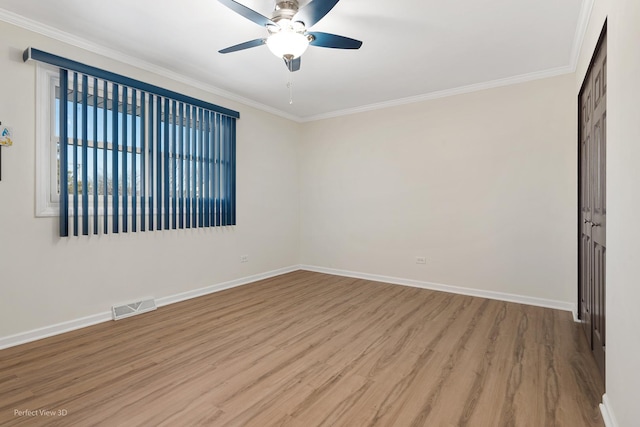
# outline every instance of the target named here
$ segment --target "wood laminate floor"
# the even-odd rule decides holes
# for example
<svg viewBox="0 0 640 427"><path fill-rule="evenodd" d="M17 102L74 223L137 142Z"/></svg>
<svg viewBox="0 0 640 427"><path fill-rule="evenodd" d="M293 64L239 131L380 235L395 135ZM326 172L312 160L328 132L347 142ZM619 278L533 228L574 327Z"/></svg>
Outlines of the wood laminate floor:
<svg viewBox="0 0 640 427"><path fill-rule="evenodd" d="M0 425L217 426L488 426L604 426L597 406L604 390L583 333L568 312L303 271L300 271L176 304L140 316L99 325L0 351Z"/></svg>

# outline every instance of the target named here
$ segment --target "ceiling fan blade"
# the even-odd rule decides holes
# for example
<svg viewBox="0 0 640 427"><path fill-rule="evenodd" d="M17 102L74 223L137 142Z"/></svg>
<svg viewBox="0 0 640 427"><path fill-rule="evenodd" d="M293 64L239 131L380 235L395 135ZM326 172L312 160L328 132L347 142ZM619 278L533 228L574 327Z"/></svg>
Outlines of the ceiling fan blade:
<svg viewBox="0 0 640 427"><path fill-rule="evenodd" d="M304 23L306 28L309 28L319 21L337 4L339 0L312 0L311 2L301 8L294 17L292 21L300 21Z"/></svg>
<svg viewBox="0 0 640 427"><path fill-rule="evenodd" d="M299 70L301 65L301 57L299 57L292 60L283 59L286 65L290 72L294 72Z"/></svg>
<svg viewBox="0 0 640 427"><path fill-rule="evenodd" d="M220 50L219 53L224 54L238 51L255 47L265 44L265 39L256 39L249 41L245 42Z"/></svg>
<svg viewBox="0 0 640 427"><path fill-rule="evenodd" d="M329 48L342 49L359 49L363 43L361 41L342 36L327 33L319 32L308 32L309 35L313 36L313 39L310 43L310 45L321 47Z"/></svg>
<svg viewBox="0 0 640 427"><path fill-rule="evenodd" d="M233 0L219 0L221 3L237 13L261 26L265 26L269 24L276 25L272 20L249 8Z"/></svg>

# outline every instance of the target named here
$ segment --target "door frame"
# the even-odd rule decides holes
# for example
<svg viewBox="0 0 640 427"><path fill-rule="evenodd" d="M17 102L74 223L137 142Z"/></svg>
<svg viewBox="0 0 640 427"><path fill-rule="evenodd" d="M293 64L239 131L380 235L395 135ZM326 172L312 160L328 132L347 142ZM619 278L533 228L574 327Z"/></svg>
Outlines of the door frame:
<svg viewBox="0 0 640 427"><path fill-rule="evenodd" d="M597 42L595 46L588 66L586 71L579 91L577 97L578 111L577 142L577 197L577 246L577 290L577 318L582 321L581 315L582 311L581 303L582 299L582 291L581 287L582 277L582 259L581 255L582 241L582 226L581 217L582 213L581 209L582 203L582 163L581 158L582 154L581 145L581 138L582 120L580 100L587 84L587 77L595 62L597 54L601 47L607 32L607 18L604 23Z"/></svg>

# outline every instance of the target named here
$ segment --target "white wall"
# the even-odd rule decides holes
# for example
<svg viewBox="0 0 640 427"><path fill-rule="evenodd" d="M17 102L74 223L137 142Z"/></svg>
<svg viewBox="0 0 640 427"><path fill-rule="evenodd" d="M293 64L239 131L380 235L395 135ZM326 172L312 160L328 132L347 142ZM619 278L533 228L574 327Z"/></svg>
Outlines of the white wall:
<svg viewBox="0 0 640 427"><path fill-rule="evenodd" d="M305 124L300 164L301 182L301 260L303 264L546 299L571 304L576 303L576 245L577 183L576 104L574 75L565 75L516 85ZM427 266L415 265L415 256L427 256Z"/></svg>
<svg viewBox="0 0 640 427"><path fill-rule="evenodd" d="M298 264L299 221L297 145L300 133L300 125L170 80L15 27L0 21L0 121L15 128L15 146L3 150L2 180L0 184L0 338L110 310L111 305L147 296L159 298ZM28 45L106 69L240 111L237 132L237 226L221 229L184 230L70 238L58 238L57 220L53 218L35 218L35 64L22 62L22 52ZM249 263L239 264L240 254L249 254Z"/></svg>
<svg viewBox="0 0 640 427"><path fill-rule="evenodd" d="M607 111L608 115L607 184L607 318L607 372L606 391L620 427L638 425L640 418L640 313L640 228L637 223L640 210L640 4L637 0L615 0L612 5L608 26L608 86Z"/></svg>

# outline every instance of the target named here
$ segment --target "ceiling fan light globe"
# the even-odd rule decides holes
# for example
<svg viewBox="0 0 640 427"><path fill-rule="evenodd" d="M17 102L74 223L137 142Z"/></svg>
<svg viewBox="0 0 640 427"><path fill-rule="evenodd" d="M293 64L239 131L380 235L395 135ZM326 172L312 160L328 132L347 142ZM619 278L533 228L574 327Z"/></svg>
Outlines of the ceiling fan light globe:
<svg viewBox="0 0 640 427"><path fill-rule="evenodd" d="M309 44L309 41L307 37L300 33L285 30L271 35L267 39L266 43L271 52L276 56L280 58L290 57L294 59L300 57L306 50Z"/></svg>

